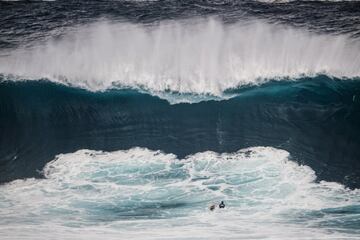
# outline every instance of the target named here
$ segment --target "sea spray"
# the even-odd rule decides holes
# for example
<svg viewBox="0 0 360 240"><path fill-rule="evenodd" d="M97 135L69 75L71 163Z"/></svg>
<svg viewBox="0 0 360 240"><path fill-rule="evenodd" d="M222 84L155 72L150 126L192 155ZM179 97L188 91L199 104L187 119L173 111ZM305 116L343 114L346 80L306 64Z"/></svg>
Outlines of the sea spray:
<svg viewBox="0 0 360 240"><path fill-rule="evenodd" d="M314 76L320 74L341 78L352 78L360 76L360 42L343 35L321 35L280 25L272 25L259 20L232 24L225 24L215 19L211 18L206 20L194 19L173 22L168 21L149 26L129 23L98 22L87 26L82 26L58 40L52 40L29 49L16 49L9 54L0 58L0 73L12 79L36 79L45 78L58 82L95 91L118 87L140 88L156 92L172 91L182 93L210 94L219 96L226 90L249 84L257 84L269 79L297 78L303 76Z"/></svg>

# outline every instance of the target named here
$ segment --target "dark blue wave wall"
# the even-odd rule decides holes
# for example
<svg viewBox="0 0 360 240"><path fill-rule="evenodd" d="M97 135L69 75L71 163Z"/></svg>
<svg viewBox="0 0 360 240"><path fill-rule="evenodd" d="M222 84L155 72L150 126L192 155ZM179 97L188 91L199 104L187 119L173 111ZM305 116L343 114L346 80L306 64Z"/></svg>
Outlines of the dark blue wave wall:
<svg viewBox="0 0 360 240"><path fill-rule="evenodd" d="M0 82L0 181L4 182L19 178L42 176L38 171L57 154L71 152L84 148L111 151L139 146L174 153L181 157L196 152L210 150L221 152L229 152L252 146L272 146L289 151L295 161L308 165L316 171L319 179L341 182L350 187L360 187L360 80L335 80L322 76L294 81L271 82L257 87L242 88L234 91L240 96L224 101L211 101L192 104L169 105L167 101L149 95L127 90L112 90L101 93L95 93L84 90L62 86L44 81L12 82Z"/></svg>

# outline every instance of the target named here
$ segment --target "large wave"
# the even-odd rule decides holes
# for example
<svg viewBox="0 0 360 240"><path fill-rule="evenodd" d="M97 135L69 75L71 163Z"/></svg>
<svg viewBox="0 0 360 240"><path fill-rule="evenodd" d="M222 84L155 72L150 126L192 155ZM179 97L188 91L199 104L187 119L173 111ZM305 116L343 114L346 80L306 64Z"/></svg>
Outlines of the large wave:
<svg viewBox="0 0 360 240"><path fill-rule="evenodd" d="M259 21L225 24L215 19L201 20L199 18L174 22L170 21L148 26L139 24L102 22L79 27L60 38L36 45L29 49L17 49L1 55L0 62L0 72L9 78L36 79L46 78L61 83L93 90L102 90L115 87L125 87L140 88L156 92L171 91L175 92L220 95L226 90L244 85L261 83L268 79L297 78L303 76L311 76L322 74L339 78L352 78L360 76L360 44L358 40L349 38L345 35L321 35L280 25L272 25Z"/></svg>
<svg viewBox="0 0 360 240"><path fill-rule="evenodd" d="M0 82L0 182L21 178L37 176L37 171L42 169L45 164L57 154L71 152L84 148L109 151L131 148L137 146L174 153L181 158L187 155L208 150L219 152L231 152L241 148L261 145L279 147L290 152L295 159L313 168L321 179L340 182L350 187L360 187L359 173L360 115L359 109L360 81L348 81L334 80L321 75L320 77L304 79L297 81L275 81L256 87L241 88L230 92L238 96L226 101L207 101L194 104L181 104L171 105L167 102L151 95L132 90L114 90L102 92L92 92L41 81L37 82Z"/></svg>
<svg viewBox="0 0 360 240"><path fill-rule="evenodd" d="M300 235L309 239L326 239L331 230L332 237L340 239L350 238L359 233L359 190L350 190L337 183L325 182L316 183L314 170L306 166L301 166L288 160L289 155L286 151L273 148L255 147L231 153L218 154L213 152L196 153L180 160L174 155L141 148L134 148L127 151L107 152L84 150L58 156L43 169L45 179L31 179L19 180L0 186L0 229L4 239L15 237L21 238L25 233L28 238L39 238L39 228L42 238L61 239L71 239L80 230L85 233L80 238L92 239L101 236L110 239L141 237L151 239L159 237L168 238L174 235L185 238L212 239L224 238L231 239L265 239L290 239ZM226 210L211 212L207 209L209 204L223 200L228 204Z"/></svg>

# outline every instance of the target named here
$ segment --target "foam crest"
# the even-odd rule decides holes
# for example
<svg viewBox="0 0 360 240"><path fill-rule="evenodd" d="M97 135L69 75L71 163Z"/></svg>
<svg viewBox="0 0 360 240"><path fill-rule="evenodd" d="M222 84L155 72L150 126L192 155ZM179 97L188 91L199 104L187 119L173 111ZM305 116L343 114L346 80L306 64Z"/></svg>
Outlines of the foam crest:
<svg viewBox="0 0 360 240"><path fill-rule="evenodd" d="M221 95L225 90L248 84L257 84L269 79L280 79L325 74L339 78L352 78L360 76L360 42L343 35L321 35L279 25L272 25L259 21L224 24L214 19L201 20L193 19L190 20L162 22L157 25L148 26L123 22L119 23L101 22L86 26L82 26L59 39L35 46L30 49L17 49L0 57L0 72L8 78L37 79L47 78L53 81L93 90L102 90L115 87L124 87L139 88L155 92L169 91L183 93Z"/></svg>
<svg viewBox="0 0 360 240"><path fill-rule="evenodd" d="M304 234L309 238L322 239L334 223L341 232L333 232L333 236L346 236L358 233L359 229L348 227L357 222L359 211L359 191L345 189L341 184L325 182L315 183L315 172L308 167L299 165L289 160L289 152L267 147L256 147L242 150L237 152L220 154L212 152L197 153L180 160L174 155L141 148L135 148L125 151L107 152L84 150L58 156L43 169L45 179L33 179L19 180L0 186L0 228L5 238L17 235L14 229L21 228L30 236L38 237L40 233L47 237L57 231L63 238L75 238L74 228L86 229L91 238L104 234L110 239L117 238L119 233L128 238L153 238L174 236L188 238L193 238L194 234L203 234L204 238L218 238L225 233L230 238L263 238L265 233L268 238L285 239L305 231L303 229L317 227ZM227 208L223 211L208 212L208 204L225 200ZM29 232L32 228L25 227L36 223L37 232Z"/></svg>

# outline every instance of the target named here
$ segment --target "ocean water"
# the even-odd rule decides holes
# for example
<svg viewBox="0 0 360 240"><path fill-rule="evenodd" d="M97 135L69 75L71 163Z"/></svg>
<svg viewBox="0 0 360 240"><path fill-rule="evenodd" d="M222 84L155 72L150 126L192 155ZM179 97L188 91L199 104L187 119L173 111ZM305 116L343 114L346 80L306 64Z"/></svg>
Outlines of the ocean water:
<svg viewBox="0 0 360 240"><path fill-rule="evenodd" d="M168 1L84 1L80 2L46 1L1 1L0 7L0 239L360 239L360 2L354 1ZM226 208L209 211L209 205L225 201Z"/></svg>

